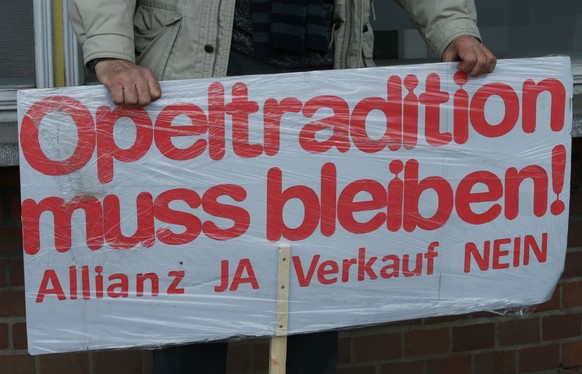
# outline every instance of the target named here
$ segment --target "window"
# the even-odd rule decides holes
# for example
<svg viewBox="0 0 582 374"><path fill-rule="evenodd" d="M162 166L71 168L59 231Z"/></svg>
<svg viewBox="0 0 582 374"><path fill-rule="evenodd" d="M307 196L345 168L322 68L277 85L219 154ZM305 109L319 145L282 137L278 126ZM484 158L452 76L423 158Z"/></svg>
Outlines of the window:
<svg viewBox="0 0 582 374"><path fill-rule="evenodd" d="M533 57L557 54L570 55L576 67L582 61L582 0L561 0L552 2L541 0L475 0L477 8L479 29L486 44L499 58ZM376 32L376 58L382 63L400 63L434 60L438 57L428 50L403 11L395 3L388 1L376 1L375 6L378 17L374 25ZM384 61L393 58L397 61Z"/></svg>
<svg viewBox="0 0 582 374"><path fill-rule="evenodd" d="M0 23L0 32L3 37L0 43L0 110L11 110L15 109L15 89L35 87L35 66L33 0L5 0L3 6L3 10Z"/></svg>
<svg viewBox="0 0 582 374"><path fill-rule="evenodd" d="M51 2L44 0L4 0L2 13L0 13L0 28L3 37L0 43L0 122L15 121L16 89L52 87L53 82Z"/></svg>
<svg viewBox="0 0 582 374"><path fill-rule="evenodd" d="M35 87L35 64L34 33L33 0L3 0L3 8L2 20L0 23L0 32L3 36L0 45L0 87L5 88Z"/></svg>

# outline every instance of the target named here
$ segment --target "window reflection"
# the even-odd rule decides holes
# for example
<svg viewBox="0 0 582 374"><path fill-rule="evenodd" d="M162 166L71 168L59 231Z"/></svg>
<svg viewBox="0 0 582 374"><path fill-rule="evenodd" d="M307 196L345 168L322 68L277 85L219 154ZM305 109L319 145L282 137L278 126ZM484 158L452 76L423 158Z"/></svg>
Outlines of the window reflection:
<svg viewBox="0 0 582 374"><path fill-rule="evenodd" d="M490 49L500 58L533 57L557 54L568 54L574 59L582 59L582 0L558 0L554 1L532 0L475 0L479 18L478 23L483 39ZM376 59L385 63L397 63L436 60L436 56L428 50L403 11L393 1L375 1L375 6L378 17L374 23L376 34Z"/></svg>
<svg viewBox="0 0 582 374"><path fill-rule="evenodd" d="M12 88L35 87L35 65L34 42L33 0L2 0L2 11L0 14L0 35L2 35L0 42L0 88Z"/></svg>

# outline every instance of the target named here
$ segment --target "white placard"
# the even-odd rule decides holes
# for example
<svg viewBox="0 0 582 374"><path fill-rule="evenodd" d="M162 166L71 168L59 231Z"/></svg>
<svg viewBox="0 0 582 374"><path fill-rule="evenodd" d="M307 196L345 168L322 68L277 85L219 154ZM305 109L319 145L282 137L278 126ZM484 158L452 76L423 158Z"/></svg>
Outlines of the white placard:
<svg viewBox="0 0 582 374"><path fill-rule="evenodd" d="M563 269L568 222L572 80L570 60L564 57L499 61L494 73L473 79L456 71L455 63L164 82L162 99L144 108L115 107L103 86L20 91L18 100L28 343L31 354L183 343L246 336L274 336L277 329L277 280L278 246L291 246L288 333L293 334L431 316L503 309L541 303L549 298Z"/></svg>

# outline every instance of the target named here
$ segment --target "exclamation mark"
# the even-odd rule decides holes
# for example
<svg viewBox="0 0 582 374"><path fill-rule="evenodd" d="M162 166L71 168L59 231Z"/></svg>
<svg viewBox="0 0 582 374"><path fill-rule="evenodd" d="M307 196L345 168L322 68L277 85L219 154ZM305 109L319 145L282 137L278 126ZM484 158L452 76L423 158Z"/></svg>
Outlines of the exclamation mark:
<svg viewBox="0 0 582 374"><path fill-rule="evenodd" d="M553 189L557 196L557 199L551 205L551 213L555 215L561 214L565 209L565 205L563 201L561 201L559 196L563 189L565 172L566 160L566 150L563 145L559 145L554 147L552 151L552 185Z"/></svg>

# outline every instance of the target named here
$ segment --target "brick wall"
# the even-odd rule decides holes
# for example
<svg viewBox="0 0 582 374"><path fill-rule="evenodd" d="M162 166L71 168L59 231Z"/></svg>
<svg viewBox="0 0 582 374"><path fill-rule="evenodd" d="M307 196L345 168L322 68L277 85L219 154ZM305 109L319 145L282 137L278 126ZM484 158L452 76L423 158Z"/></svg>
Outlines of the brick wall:
<svg viewBox="0 0 582 374"><path fill-rule="evenodd" d="M574 139L569 246L564 274L551 300L520 317L480 313L451 317L443 317L415 320L340 332L338 374L417 373L421 374L446 373L582 373L582 139ZM152 360L150 351L130 350L51 355L32 357L26 351L25 315L19 208L19 181L17 168L0 168L0 374L148 374L152 372ZM251 341L231 343L229 348L228 373L266 373L268 356L268 339L256 339Z"/></svg>

